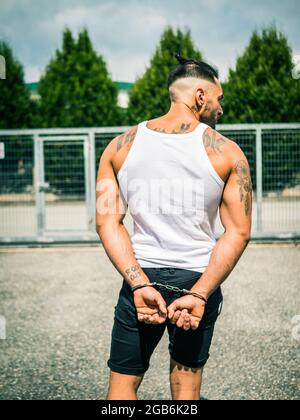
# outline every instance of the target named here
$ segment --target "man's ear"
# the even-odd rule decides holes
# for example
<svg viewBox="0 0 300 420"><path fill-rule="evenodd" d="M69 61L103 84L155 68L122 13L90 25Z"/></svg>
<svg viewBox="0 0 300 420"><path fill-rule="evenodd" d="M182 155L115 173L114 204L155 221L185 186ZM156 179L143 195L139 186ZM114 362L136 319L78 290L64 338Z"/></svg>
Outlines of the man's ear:
<svg viewBox="0 0 300 420"><path fill-rule="evenodd" d="M196 103L200 109L201 111L205 105L206 101L206 96L204 91L200 86L196 91Z"/></svg>

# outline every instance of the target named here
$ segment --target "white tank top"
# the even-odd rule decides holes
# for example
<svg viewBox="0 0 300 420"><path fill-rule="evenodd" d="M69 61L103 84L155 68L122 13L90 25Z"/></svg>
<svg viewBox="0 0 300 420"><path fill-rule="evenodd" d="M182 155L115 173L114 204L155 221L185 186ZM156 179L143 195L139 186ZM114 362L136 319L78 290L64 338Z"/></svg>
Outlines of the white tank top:
<svg viewBox="0 0 300 420"><path fill-rule="evenodd" d="M134 141L122 166L118 173L120 194L124 204L128 209L133 219L133 232L131 239L135 256L141 267L173 267L196 271L203 273L208 265L211 253L216 243L215 230L215 223L224 186L224 182L216 172L208 157L203 141L203 135L208 126L201 122L193 132L181 134L168 134L154 131L147 127L147 120L138 125L138 129Z"/></svg>

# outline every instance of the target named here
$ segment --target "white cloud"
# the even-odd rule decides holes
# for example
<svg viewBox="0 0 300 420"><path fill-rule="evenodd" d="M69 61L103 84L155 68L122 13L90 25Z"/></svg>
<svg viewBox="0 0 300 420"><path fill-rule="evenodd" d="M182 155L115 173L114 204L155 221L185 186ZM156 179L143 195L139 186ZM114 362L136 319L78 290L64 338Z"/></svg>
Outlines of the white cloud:
<svg viewBox="0 0 300 420"><path fill-rule="evenodd" d="M149 58L146 54L144 55L135 55L133 54L129 55L125 52L112 53L107 51L106 54L104 54L108 64L108 68L111 69L111 73L113 80L123 81L134 82L139 75L143 74L146 68L146 65Z"/></svg>
<svg viewBox="0 0 300 420"><path fill-rule="evenodd" d="M134 3L116 8L114 4L110 3L101 4L94 6L79 6L71 8L67 8L58 12L55 16L40 21L37 26L37 32L43 34L44 39L51 39L57 49L60 45L62 32L67 26L77 35L80 30L84 27L88 28L94 47L107 61L109 70L115 80L134 81L145 69L146 65L149 60L149 54L153 53L154 49L159 41L161 34L168 23L168 19L160 14L152 7L144 6L140 3Z"/></svg>
<svg viewBox="0 0 300 420"><path fill-rule="evenodd" d="M87 27L96 50L107 60L109 71L115 79L132 81L143 72L157 46L163 31L167 24L183 29L190 28L194 42L206 59L219 67L222 78L226 76L229 66L234 66L237 54L241 54L249 41L252 31L275 20L279 28L287 35L292 48L299 51L299 29L298 18L300 9L298 0L264 0L255 0L251 2L244 0L184 0L141 0L53 0L49 2L45 0L0 0L0 39L4 37L10 41L17 57L26 66L26 79L39 75L38 69L44 69L55 50L61 47L62 31L67 25L76 35L83 27Z"/></svg>

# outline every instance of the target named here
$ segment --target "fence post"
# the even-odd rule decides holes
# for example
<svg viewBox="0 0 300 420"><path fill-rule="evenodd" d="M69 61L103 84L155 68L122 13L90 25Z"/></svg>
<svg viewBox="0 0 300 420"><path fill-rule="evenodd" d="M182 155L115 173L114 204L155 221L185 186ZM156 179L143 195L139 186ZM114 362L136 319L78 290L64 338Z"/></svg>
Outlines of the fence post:
<svg viewBox="0 0 300 420"><path fill-rule="evenodd" d="M257 210L256 208L257 216L257 224L256 228L259 233L263 231L262 214L263 189L262 176L262 172L263 168L262 163L262 130L259 126L256 130L256 200Z"/></svg>
<svg viewBox="0 0 300 420"><path fill-rule="evenodd" d="M43 144L43 140L42 142L37 133L34 136L34 158L35 190L36 210L37 230L37 234L39 238L43 237L44 233L45 225L45 194L41 191L40 187L44 182L44 167Z"/></svg>
<svg viewBox="0 0 300 420"><path fill-rule="evenodd" d="M93 233L96 233L96 170L95 141L95 132L94 130L90 130L89 134L90 152L90 172L91 194L91 202L90 200L91 206L90 213L91 217L91 221L90 226L89 226Z"/></svg>
<svg viewBox="0 0 300 420"><path fill-rule="evenodd" d="M87 201L87 227L89 232L95 233L95 180L95 134L93 130L89 130L87 137L84 143L85 154L85 185Z"/></svg>
<svg viewBox="0 0 300 420"><path fill-rule="evenodd" d="M89 230L90 223L91 219L90 209L91 205L90 206L91 200L91 190L90 169L90 145L89 138L87 135L84 141L84 160L85 182L85 192L87 211L86 215L87 217L87 229Z"/></svg>

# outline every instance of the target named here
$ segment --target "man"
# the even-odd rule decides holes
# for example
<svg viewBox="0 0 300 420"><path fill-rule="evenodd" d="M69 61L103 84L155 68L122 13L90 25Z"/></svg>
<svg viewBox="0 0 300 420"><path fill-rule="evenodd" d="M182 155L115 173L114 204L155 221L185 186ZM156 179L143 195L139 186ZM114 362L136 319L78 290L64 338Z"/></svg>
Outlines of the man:
<svg viewBox="0 0 300 420"><path fill-rule="evenodd" d="M109 258L124 279L115 313L109 361L110 379L107 399L137 399L137 391L148 368L151 356L167 327L169 336L170 368L170 386L173 400L199 400L203 368L208 359L214 327L222 302L221 284L230 274L250 240L252 199L251 177L247 159L238 145L215 131L215 125L223 113L221 105L223 94L217 71L206 63L185 59L176 54L179 64L169 75L168 85L172 106L167 114L155 119L141 123L124 134L113 139L106 148L100 159L97 183L97 231ZM128 206L134 222L134 234L130 237L123 223ZM225 231L216 243L214 226L218 210Z"/></svg>

